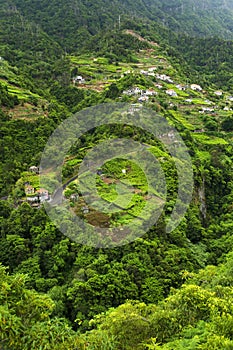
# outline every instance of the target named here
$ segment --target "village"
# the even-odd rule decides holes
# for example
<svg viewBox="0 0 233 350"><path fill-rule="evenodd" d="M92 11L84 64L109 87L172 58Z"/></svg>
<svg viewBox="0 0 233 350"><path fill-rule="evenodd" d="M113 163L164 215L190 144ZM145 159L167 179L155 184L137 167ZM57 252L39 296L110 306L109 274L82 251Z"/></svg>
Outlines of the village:
<svg viewBox="0 0 233 350"><path fill-rule="evenodd" d="M88 89L102 93L107 90L112 83L116 83L120 86L121 82L125 82L128 78L136 81L141 79L144 83L128 85L128 87L122 90L116 101L127 102L130 106L128 112L132 114L138 111L144 106L149 108L156 106L157 110L166 109L169 113L169 117L174 122L184 124L186 128L192 132L199 142L208 142L208 133L211 132L211 124L212 120L217 123L232 112L232 108L233 96L228 93L221 90L205 89L200 84L182 80L179 75L165 57L157 56L153 50L147 51L141 50L137 57L140 63L132 65L123 63L116 66L108 64L105 58L94 58L88 57L84 58L70 57L71 61L78 71L78 75L74 76L71 81L72 85L80 89ZM39 175L39 169L37 165L31 165L23 177L24 191L23 201L27 201L33 208L40 208L43 203L48 202L52 199L52 193L46 188L41 188L38 181ZM75 181L64 187L63 196L69 203L71 208L80 214L87 216L94 215L93 210L83 201L82 196L79 190L78 182ZM97 173L100 191L106 200L112 200L115 186L117 183L115 179L99 170ZM146 199L146 191L134 191L139 201ZM118 170L126 178L131 176L126 167ZM214 142L226 142L216 137Z"/></svg>

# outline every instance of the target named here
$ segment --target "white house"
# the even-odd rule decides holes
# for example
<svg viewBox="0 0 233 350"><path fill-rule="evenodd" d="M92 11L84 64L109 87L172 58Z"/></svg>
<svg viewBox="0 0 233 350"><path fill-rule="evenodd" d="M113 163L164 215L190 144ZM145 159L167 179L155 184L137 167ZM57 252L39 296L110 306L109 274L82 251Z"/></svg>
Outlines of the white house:
<svg viewBox="0 0 233 350"><path fill-rule="evenodd" d="M31 166L29 169L29 171L37 174L39 173L39 168L36 166Z"/></svg>
<svg viewBox="0 0 233 350"><path fill-rule="evenodd" d="M49 199L49 194L48 190L44 189L45 188L40 188L40 189L36 191L36 193L39 198L41 202L48 201Z"/></svg>
<svg viewBox="0 0 233 350"><path fill-rule="evenodd" d="M202 91L202 87L200 85L196 84L191 84L191 86L190 86L193 91Z"/></svg>
<svg viewBox="0 0 233 350"><path fill-rule="evenodd" d="M146 75L150 76L155 77L155 73L153 72L148 72L148 74Z"/></svg>
<svg viewBox="0 0 233 350"><path fill-rule="evenodd" d="M183 91L186 90L185 86L181 85L182 84L177 84L176 86L179 90Z"/></svg>
<svg viewBox="0 0 233 350"><path fill-rule="evenodd" d="M144 95L145 96L142 96L138 98L138 102L147 102L149 99L149 97Z"/></svg>
<svg viewBox="0 0 233 350"><path fill-rule="evenodd" d="M156 91L152 90L146 90L146 93L145 91L144 95L149 96L153 96L158 94Z"/></svg>
<svg viewBox="0 0 233 350"><path fill-rule="evenodd" d="M73 84L78 83L78 84L82 84L85 83L85 79L81 76L77 76L72 78L73 82Z"/></svg>
<svg viewBox="0 0 233 350"><path fill-rule="evenodd" d="M223 94L223 92L221 91L215 91L214 94L218 96L222 96Z"/></svg>
<svg viewBox="0 0 233 350"><path fill-rule="evenodd" d="M164 74L160 75L161 74L157 74L156 76L158 80L159 79L163 81L167 81L167 82L171 83L175 82L170 78L171 77Z"/></svg>
<svg viewBox="0 0 233 350"><path fill-rule="evenodd" d="M166 90L166 94L172 97L177 97L177 93L173 90L172 89L170 90Z"/></svg>
<svg viewBox="0 0 233 350"><path fill-rule="evenodd" d="M203 107L201 112L200 110L200 113L209 112L214 112L214 109L209 107Z"/></svg>
<svg viewBox="0 0 233 350"><path fill-rule="evenodd" d="M134 95L138 95L142 94L142 90L137 87L133 87L135 88L132 88L128 90L123 91L123 94L130 96Z"/></svg>

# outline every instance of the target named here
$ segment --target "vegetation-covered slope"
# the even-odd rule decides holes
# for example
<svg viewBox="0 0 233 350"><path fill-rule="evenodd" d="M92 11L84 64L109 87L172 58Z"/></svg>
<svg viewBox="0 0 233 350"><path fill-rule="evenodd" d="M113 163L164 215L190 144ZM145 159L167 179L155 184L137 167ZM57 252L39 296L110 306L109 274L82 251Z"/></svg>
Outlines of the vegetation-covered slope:
<svg viewBox="0 0 233 350"><path fill-rule="evenodd" d="M218 36L229 39L233 38L233 18L232 20L233 8L231 0L226 1L212 0L207 1L187 0L159 1L155 0L137 1L129 1L115 0L111 2L100 0L94 2L90 1L85 2L78 0L66 1L60 0L46 1L48 0L34 1L29 1L10 0L6 1L2 1L2 6L5 16L10 12L18 12L27 20L33 21L38 25L48 34L57 40L62 46L68 50L72 48L80 49L83 44L92 35L105 28L109 29L119 25L119 15L123 20L128 17L141 18L152 20L169 27L172 30L198 36Z"/></svg>
<svg viewBox="0 0 233 350"><path fill-rule="evenodd" d="M208 40L177 36L166 28L143 21L126 20L107 33L99 30L115 21L118 3L112 3L111 16L101 23L96 23L96 17L79 19L93 26L93 31L78 27L83 36L76 40L77 31L73 31L79 9L102 15L104 8L107 17L109 3L95 3L92 8L74 1L65 8L64 2L29 2L16 2L20 12L15 8L16 1L10 1L2 7L0 46L2 52L0 62L1 146L0 187L0 262L8 269L9 275L0 267L0 347L11 349L106 349L122 350L135 349L232 349L232 253L233 249L232 230L232 172L233 100L230 80L232 55L231 43L217 39ZM171 155L148 133L124 125L98 128L84 135L67 154L63 167L63 181L67 182L77 173L80 163L89 150L101 141L115 137L131 138L146 145L159 161L166 178L168 194L163 213L157 223L142 237L127 245L109 249L88 247L74 242L62 234L50 220L36 197L40 186L37 170L45 144L55 128L73 113L106 102L125 102L137 109L145 106L162 115L176 128L186 145L192 160L194 175L193 197L188 210L180 225L171 233L166 232L166 222L174 207L177 191L177 175ZM110 203L115 198L117 181L122 178L133 186L134 196L130 207L123 208L118 216L96 213L90 207L87 214L80 215L90 223L124 225L132 214L138 213L141 204L147 200L145 181L141 169L120 159L104 164L97 178L97 185L100 196ZM78 215L84 204L78 179L67 184L63 194L71 209ZM123 4L137 15L138 4ZM68 16L63 26L57 24L64 14ZM123 175L122 168L127 170Z"/></svg>

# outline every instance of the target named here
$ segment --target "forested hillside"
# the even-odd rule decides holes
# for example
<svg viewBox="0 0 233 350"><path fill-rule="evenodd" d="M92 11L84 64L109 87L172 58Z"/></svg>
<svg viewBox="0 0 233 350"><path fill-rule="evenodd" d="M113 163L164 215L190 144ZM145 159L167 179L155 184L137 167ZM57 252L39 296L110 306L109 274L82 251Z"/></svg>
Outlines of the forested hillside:
<svg viewBox="0 0 233 350"><path fill-rule="evenodd" d="M68 349L108 350L203 349L229 350L233 348L232 319L232 268L233 264L232 213L233 184L232 175L233 102L232 41L232 2L212 0L204 3L200 1L96 1L8 1L0 1L0 199L0 348L9 350ZM174 210L179 193L179 173L177 166L186 164L176 153L172 153L153 132L133 125L114 123L98 126L82 134L65 155L62 167L62 196L66 208L86 223L103 228L123 228L135 217L146 220L146 213L142 211L151 197L160 195L160 176L156 175L156 189L149 188L142 166L122 157L115 158L98 167L95 178L98 195L109 206L116 201L120 184L124 184L117 212L100 211L86 201L78 174L82 163L94 147L119 138L140 143L157 161L166 183L166 195L163 209L156 223L143 235L121 245L101 246L90 240L86 245L63 234L48 215L46 207L53 195L56 171L48 169L46 187L42 186L39 169L42 153L51 134L75 113L82 113L98 106L93 114L93 121L99 108L102 119L109 105L127 103L127 114L139 121L140 113L144 108L162 117L179 134L191 163L190 170L193 174L193 188L182 188L183 194L190 195L189 207L178 226L172 231L167 231L167 224ZM126 189L131 191L131 200L127 201ZM200 38L198 36L219 35L213 38ZM174 142L174 133L167 137ZM58 208L58 213L63 215L62 208Z"/></svg>
<svg viewBox="0 0 233 350"><path fill-rule="evenodd" d="M10 12L19 13L24 20L35 22L45 32L51 36L67 50L74 49L80 49L85 41L86 41L93 35L104 29L109 29L120 26L119 17L123 20L130 18L136 19L141 18L157 22L164 26L169 27L172 31L201 36L218 36L222 38L229 39L233 39L233 8L232 1L210 0L204 2L200 0L175 0L171 1L167 0L160 1L156 0L136 1L131 1L115 0L111 2L100 0L94 2L90 1L86 1L74 0L67 2L63 0L58 0L46 1L48 0L33 1L7 0L0 2L4 15L8 17Z"/></svg>

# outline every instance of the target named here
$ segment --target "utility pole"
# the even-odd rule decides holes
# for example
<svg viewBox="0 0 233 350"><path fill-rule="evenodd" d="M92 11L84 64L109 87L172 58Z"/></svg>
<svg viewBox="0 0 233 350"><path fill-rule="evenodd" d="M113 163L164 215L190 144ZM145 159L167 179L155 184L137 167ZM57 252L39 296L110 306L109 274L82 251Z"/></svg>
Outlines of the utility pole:
<svg viewBox="0 0 233 350"><path fill-rule="evenodd" d="M119 29L120 31L121 23L121 15L119 15Z"/></svg>

